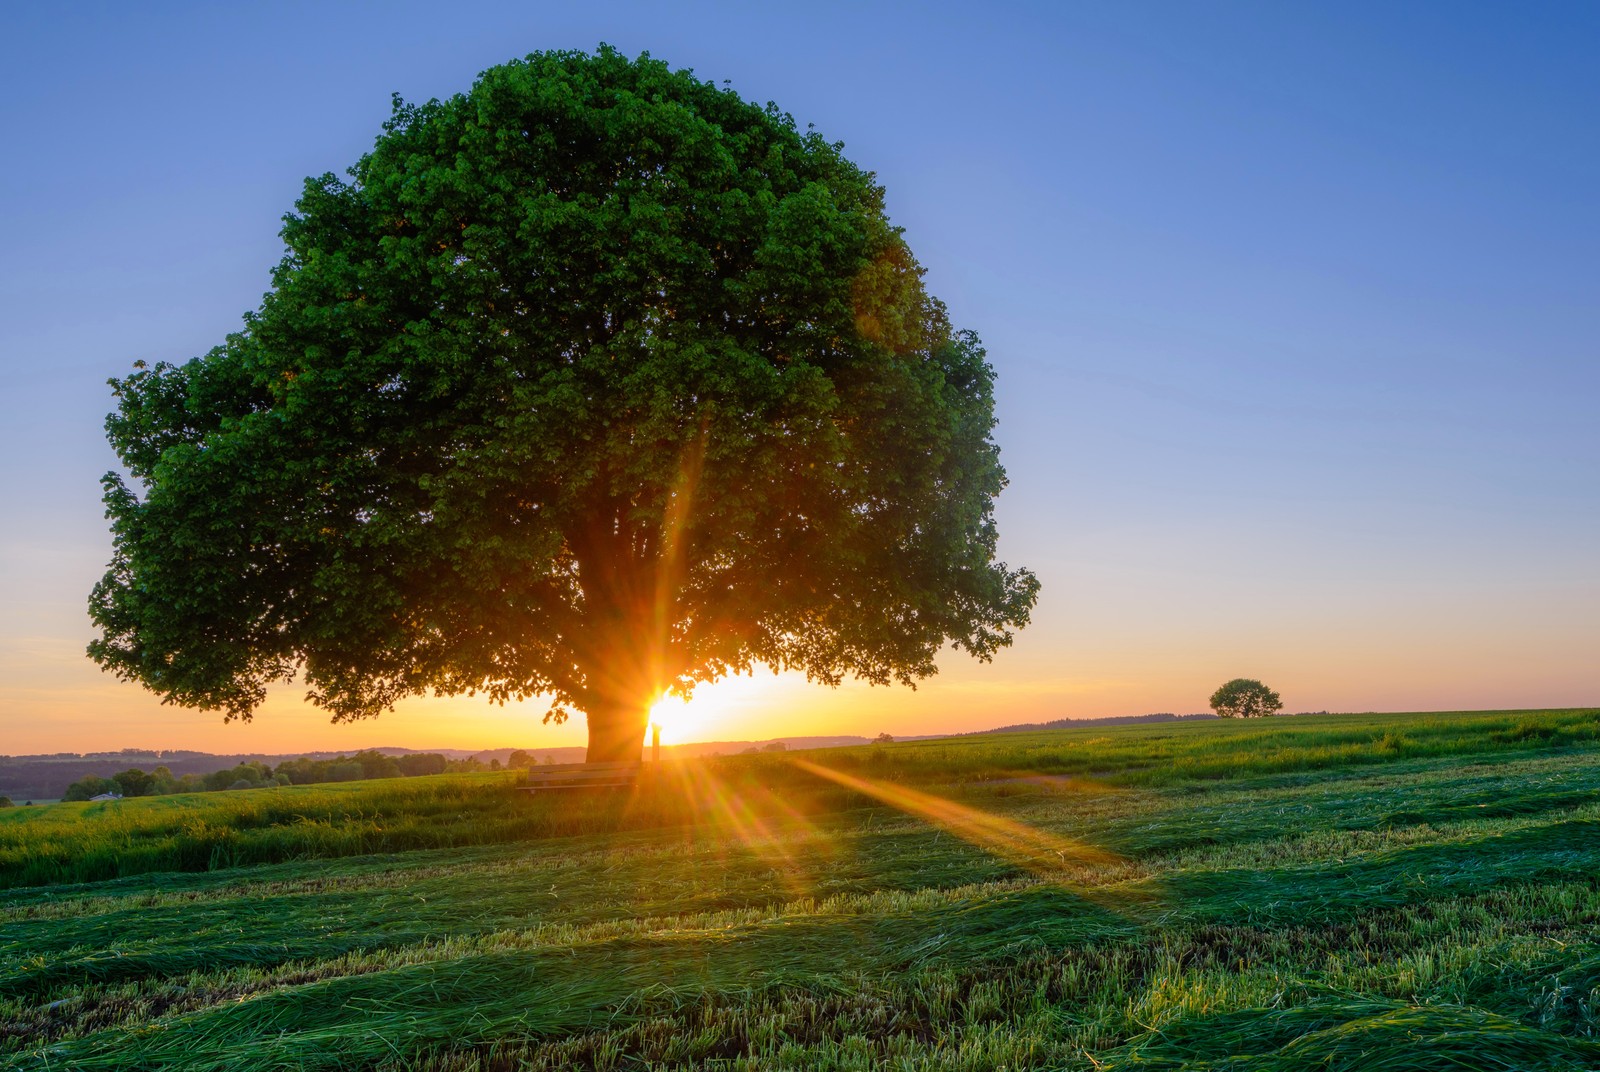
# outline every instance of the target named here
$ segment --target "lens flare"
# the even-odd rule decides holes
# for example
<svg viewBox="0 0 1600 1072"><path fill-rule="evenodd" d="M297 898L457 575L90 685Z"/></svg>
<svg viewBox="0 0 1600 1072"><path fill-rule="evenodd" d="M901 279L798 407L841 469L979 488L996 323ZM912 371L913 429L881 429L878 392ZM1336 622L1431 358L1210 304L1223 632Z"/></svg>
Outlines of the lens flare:
<svg viewBox="0 0 1600 1072"><path fill-rule="evenodd" d="M662 808L675 809L686 822L683 832L690 841L697 840L696 831L709 829L714 835L709 842L718 856L745 852L768 863L772 880L793 901L814 895L817 884L817 868L833 857L837 850L835 839L817 827L802 806L798 807L773 787L744 776L730 781L713 762L665 760L658 764L645 764L645 773L630 802L630 807L657 814Z"/></svg>

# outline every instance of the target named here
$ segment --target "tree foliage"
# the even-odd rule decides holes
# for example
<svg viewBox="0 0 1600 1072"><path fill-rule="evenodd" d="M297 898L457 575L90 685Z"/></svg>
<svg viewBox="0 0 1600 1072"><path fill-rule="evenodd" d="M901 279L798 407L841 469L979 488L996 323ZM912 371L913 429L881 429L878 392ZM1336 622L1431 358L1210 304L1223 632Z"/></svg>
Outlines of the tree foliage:
<svg viewBox="0 0 1600 1072"><path fill-rule="evenodd" d="M884 206L884 190L820 135L680 70L605 50L538 54L486 71L466 95L395 108L375 146L346 175L311 179L282 231L288 250L259 309L218 348L185 364L142 367L112 383L118 402L107 431L131 479L104 479L115 557L91 599L94 660L177 703L248 719L272 683L303 675L311 700L340 720L374 716L408 694L482 694L498 702L548 695L557 720L574 708L588 714L592 758L636 757L651 700L759 664L835 685L845 676L909 684L930 674L946 642L987 661L1027 619L1038 589L1032 574L997 562L992 503L1005 481L993 440L992 370L976 335L953 328Z"/></svg>
<svg viewBox="0 0 1600 1072"><path fill-rule="evenodd" d="M154 776L138 768L134 768L111 775L111 780L116 784L118 792L125 797L136 797L150 794L155 782Z"/></svg>
<svg viewBox="0 0 1600 1072"><path fill-rule="evenodd" d="M1249 717L1270 716L1281 710L1283 705L1278 693L1270 689L1258 680L1238 678L1229 681L1218 688L1210 698L1210 707L1221 717Z"/></svg>
<svg viewBox="0 0 1600 1072"><path fill-rule="evenodd" d="M411 753L395 757L395 762L400 774L407 776L418 776L444 773L448 763L446 757L437 753Z"/></svg>

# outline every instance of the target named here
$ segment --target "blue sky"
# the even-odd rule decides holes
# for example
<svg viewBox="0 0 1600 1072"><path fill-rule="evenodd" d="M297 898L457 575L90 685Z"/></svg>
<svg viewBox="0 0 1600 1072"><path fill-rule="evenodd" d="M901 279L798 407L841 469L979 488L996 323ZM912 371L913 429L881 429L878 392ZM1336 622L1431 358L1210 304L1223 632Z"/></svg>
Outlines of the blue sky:
<svg viewBox="0 0 1600 1072"><path fill-rule="evenodd" d="M111 400L103 382L139 359L183 360L215 346L258 301L282 247L275 233L306 175L347 168L375 138L394 91L416 100L463 91L482 68L536 50L611 45L650 53L813 123L886 184L891 210L959 324L979 330L999 371L1000 440L1013 483L999 504L1004 557L1034 567L1045 585L1035 622L992 667L948 658L944 675L917 692L818 691L771 680L710 691L697 736L773 736L802 719L815 732L974 728L1032 718L1197 710L1225 677L1258 675L1280 689L1290 710L1528 706L1600 703L1600 430L1600 63L1600 7L1582 4L1165 4L867 5L336 4L40 6L10 13L0 43L0 104L8 143L0 179L0 452L0 752L279 741L287 747L575 743L581 731L547 729L518 709L441 720L441 704L411 704L375 726L331 727L288 695L249 729L165 708L87 663L85 599L109 552L96 480L114 462L99 427Z"/></svg>

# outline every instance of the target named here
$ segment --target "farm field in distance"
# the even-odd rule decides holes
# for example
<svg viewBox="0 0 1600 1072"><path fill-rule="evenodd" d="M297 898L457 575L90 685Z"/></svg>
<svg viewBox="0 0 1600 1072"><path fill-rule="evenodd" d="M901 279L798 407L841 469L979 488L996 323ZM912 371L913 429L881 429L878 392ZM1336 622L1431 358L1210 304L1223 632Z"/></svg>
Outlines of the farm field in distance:
<svg viewBox="0 0 1600 1072"><path fill-rule="evenodd" d="M513 773L461 775L5 809L0 828L0 1065L22 1069L388 1069L780 1069L1383 1070L1600 1068L1600 709L1528 712L1313 716L1092 727L672 763L634 794L526 796Z"/></svg>

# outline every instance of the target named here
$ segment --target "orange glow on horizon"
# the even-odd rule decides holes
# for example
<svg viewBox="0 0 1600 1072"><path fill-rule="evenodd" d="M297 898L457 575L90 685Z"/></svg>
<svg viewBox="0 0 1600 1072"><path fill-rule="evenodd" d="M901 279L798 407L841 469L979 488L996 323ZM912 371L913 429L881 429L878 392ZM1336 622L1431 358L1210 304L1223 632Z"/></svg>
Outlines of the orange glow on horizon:
<svg viewBox="0 0 1600 1072"><path fill-rule="evenodd" d="M957 655L941 661L941 672L914 690L847 682L836 690L808 683L800 673L733 675L697 687L690 701L667 700L659 711L664 744L765 742L774 738L812 736L938 735L1060 719L1203 711L1215 685L1241 673L1260 678L1282 693L1288 711L1435 711L1588 706L1595 702L1587 634L1563 619L1534 620L1511 647L1453 627L1407 626L1437 644L1425 649L1378 630L1281 630L1249 640L1216 638L1187 642L1158 622L1141 626L1151 639L1135 651L1131 635L1052 635L1046 614L993 664L974 664ZM421 749L582 748L588 729L581 715L561 725L540 721L549 704L540 698L498 706L478 697L414 697L375 719L332 725L326 713L307 704L300 684L275 687L252 723L223 723L220 714L166 706L140 687L104 675L82 653L89 633L61 627L62 637L32 636L0 647L0 751L9 754L190 749L221 754L295 754L380 747Z"/></svg>

